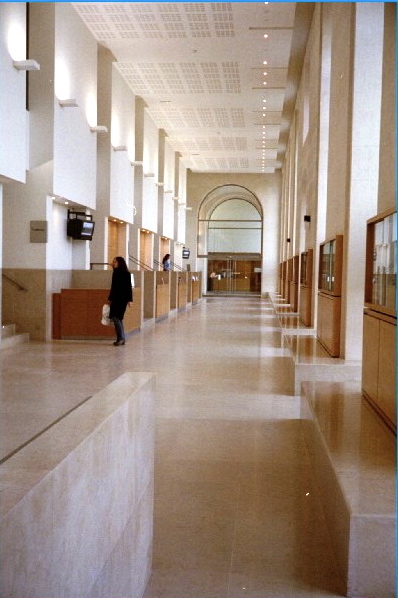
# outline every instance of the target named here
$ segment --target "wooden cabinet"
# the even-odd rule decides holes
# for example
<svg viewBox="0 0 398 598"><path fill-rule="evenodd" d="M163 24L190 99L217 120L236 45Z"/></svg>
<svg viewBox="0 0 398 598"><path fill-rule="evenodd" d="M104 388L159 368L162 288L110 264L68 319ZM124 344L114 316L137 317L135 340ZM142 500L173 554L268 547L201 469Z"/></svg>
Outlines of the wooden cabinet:
<svg viewBox="0 0 398 598"><path fill-rule="evenodd" d="M332 357L338 357L340 353L341 302L342 273L343 261L343 239L342 235L338 235L332 239L326 241L320 245L319 266L318 291L317 332L318 339Z"/></svg>
<svg viewBox="0 0 398 598"><path fill-rule="evenodd" d="M362 382L363 393L390 427L396 431L396 319L371 310L364 310L363 343Z"/></svg>
<svg viewBox="0 0 398 598"><path fill-rule="evenodd" d="M312 322L312 308L313 280L313 249L309 249L306 251L301 253L300 260L300 282L299 305L299 316L302 323L306 326L311 326Z"/></svg>
<svg viewBox="0 0 398 598"><path fill-rule="evenodd" d="M293 312L298 312L298 300L299 278L299 257L298 255L291 258L291 264L289 272L290 277L289 284L289 301L291 308Z"/></svg>
<svg viewBox="0 0 398 598"><path fill-rule="evenodd" d="M318 339L331 356L332 357L338 357L340 354L340 334L341 312L341 297L338 297L322 293L319 293L318 298L318 312L317 333Z"/></svg>
<svg viewBox="0 0 398 598"><path fill-rule="evenodd" d="M365 305L363 327L362 389L365 396L391 428L396 432L396 277L397 265L396 260L397 226L396 209L391 209L375 216L367 221L366 263L365 280Z"/></svg>
<svg viewBox="0 0 398 598"><path fill-rule="evenodd" d="M284 298L286 297L286 290L287 270L287 265L288 263L286 259L285 261L280 264L280 278L279 283L280 287L279 291L281 296Z"/></svg>

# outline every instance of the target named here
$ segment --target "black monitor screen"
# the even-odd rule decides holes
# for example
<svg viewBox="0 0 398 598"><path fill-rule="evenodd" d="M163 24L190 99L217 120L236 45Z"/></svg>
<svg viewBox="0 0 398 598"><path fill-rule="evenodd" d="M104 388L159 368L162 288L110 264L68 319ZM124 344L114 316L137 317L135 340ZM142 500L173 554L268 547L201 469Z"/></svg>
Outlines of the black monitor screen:
<svg viewBox="0 0 398 598"><path fill-rule="evenodd" d="M80 234L80 238L90 240L92 239L94 227L94 222L90 221L82 221L81 231Z"/></svg>
<svg viewBox="0 0 398 598"><path fill-rule="evenodd" d="M81 240L92 240L95 224L92 220L84 220L77 218L73 218L67 221L67 234L74 239Z"/></svg>

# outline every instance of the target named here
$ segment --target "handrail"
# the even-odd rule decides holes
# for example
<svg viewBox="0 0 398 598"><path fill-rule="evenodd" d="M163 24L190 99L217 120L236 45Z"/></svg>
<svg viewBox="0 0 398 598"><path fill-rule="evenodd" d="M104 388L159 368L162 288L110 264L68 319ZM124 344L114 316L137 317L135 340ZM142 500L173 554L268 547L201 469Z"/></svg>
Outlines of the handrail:
<svg viewBox="0 0 398 598"><path fill-rule="evenodd" d="M185 272L186 270L187 269L183 268L182 267L178 265L173 262L171 262L171 266L172 264L173 268L179 270L177 271Z"/></svg>
<svg viewBox="0 0 398 598"><path fill-rule="evenodd" d="M18 288L18 290L26 292L28 292L28 289L24 287L7 275L3 273L2 272L2 277L6 279L7 281L11 283Z"/></svg>
<svg viewBox="0 0 398 598"><path fill-rule="evenodd" d="M186 271L186 270L178 265L171 261L170 260L171 269L173 269L179 271ZM154 264L163 268L163 263L158 261L159 260L154 259Z"/></svg>
<svg viewBox="0 0 398 598"><path fill-rule="evenodd" d="M150 271L154 271L154 269L149 266L137 258L136 258L133 256L129 255L129 261L130 261L139 266L145 270Z"/></svg>
<svg viewBox="0 0 398 598"><path fill-rule="evenodd" d="M104 263L100 262L90 262L90 270L93 270L93 266L107 266L112 267L112 264L105 262Z"/></svg>

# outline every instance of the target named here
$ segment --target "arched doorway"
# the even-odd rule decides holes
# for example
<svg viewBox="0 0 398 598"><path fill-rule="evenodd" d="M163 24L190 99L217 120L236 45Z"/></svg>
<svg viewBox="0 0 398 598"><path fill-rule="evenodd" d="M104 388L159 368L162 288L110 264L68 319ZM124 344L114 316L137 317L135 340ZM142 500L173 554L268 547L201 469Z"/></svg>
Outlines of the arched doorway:
<svg viewBox="0 0 398 598"><path fill-rule="evenodd" d="M198 224L198 257L205 258L207 282L206 292L214 294L224 293L261 293L262 227L262 211L260 203L254 194L245 188L237 185L225 185L215 189L207 195L200 206Z"/></svg>

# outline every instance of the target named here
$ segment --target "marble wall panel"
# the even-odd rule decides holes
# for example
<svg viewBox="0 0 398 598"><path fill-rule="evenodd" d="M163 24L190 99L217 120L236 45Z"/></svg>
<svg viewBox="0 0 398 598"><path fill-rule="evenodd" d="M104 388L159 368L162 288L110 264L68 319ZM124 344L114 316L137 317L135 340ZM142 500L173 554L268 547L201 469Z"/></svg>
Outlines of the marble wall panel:
<svg viewBox="0 0 398 598"><path fill-rule="evenodd" d="M154 434L153 405L156 378L151 373L125 373L20 451L3 464L2 489L5 499L2 503L1 536L1 578L0 585L2 598L28 598L50 596L54 598L89 598L116 595L120 598L139 598L143 594L151 569ZM33 465L36 471L36 476L27 476Z"/></svg>

